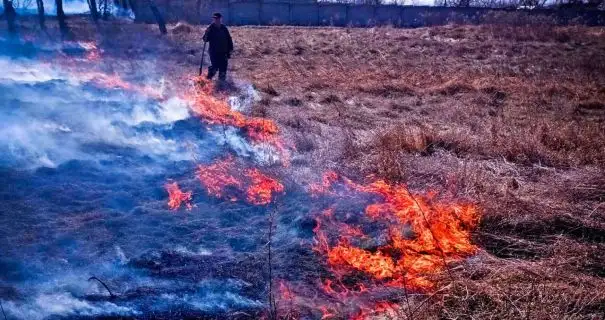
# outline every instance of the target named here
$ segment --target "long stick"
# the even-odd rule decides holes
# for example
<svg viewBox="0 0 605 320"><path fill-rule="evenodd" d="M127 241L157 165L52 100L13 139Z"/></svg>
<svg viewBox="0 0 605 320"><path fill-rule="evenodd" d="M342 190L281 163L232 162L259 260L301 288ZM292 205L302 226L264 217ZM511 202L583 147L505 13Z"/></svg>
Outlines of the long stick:
<svg viewBox="0 0 605 320"><path fill-rule="evenodd" d="M2 305L1 300L0 302L0 309L2 310L2 314L3 314L5 320L8 320L6 314Z"/></svg>
<svg viewBox="0 0 605 320"><path fill-rule="evenodd" d="M204 54L206 49L206 45L207 43L208 42L204 41L203 49L202 51L202 55L199 71L199 76L202 76L203 68L204 58Z"/></svg>
<svg viewBox="0 0 605 320"><path fill-rule="evenodd" d="M272 254L271 247L273 234L274 222L274 210L270 210L269 217L269 231L268 252L269 274L269 307L270 319L273 320L277 319L275 299L273 293L273 277Z"/></svg>
<svg viewBox="0 0 605 320"><path fill-rule="evenodd" d="M112 298L112 299L116 297L105 283L98 278L94 276L93 276L89 278L88 281L95 280L102 284L108 292L110 294L110 298Z"/></svg>

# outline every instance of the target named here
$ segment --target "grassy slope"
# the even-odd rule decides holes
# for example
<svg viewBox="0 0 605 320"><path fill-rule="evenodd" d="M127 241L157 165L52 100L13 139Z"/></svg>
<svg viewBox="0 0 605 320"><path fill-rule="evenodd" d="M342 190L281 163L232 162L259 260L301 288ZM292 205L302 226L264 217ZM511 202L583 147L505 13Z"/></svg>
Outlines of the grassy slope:
<svg viewBox="0 0 605 320"><path fill-rule="evenodd" d="M411 302L415 318L430 318L561 319L565 313L570 319L597 318L605 313L605 102L605 29L573 27L448 26L407 30L384 28L375 29L231 28L237 48L231 66L236 77L252 81L262 92L263 99L252 112L275 119L298 150L292 165L300 182L316 178L316 173L332 167L354 178L371 174L408 185L415 190L436 189L451 197L474 200L485 210L481 225L474 236L476 241L484 250L475 258L453 268L454 281L433 297L414 297ZM187 26L165 38L141 35L157 33L154 26L102 23L96 32L86 20L72 20L77 40L98 39L108 54L157 58L158 71L173 75L198 72L200 28ZM403 315L410 314L406 307L402 307Z"/></svg>

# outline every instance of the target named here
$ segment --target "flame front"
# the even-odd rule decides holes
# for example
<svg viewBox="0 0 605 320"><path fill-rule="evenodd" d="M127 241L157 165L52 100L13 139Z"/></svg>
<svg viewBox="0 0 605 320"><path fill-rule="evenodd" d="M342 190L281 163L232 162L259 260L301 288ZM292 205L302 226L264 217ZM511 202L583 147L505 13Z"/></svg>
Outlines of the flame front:
<svg viewBox="0 0 605 320"><path fill-rule="evenodd" d="M256 168L243 169L237 166L235 159L231 155L223 160L219 160L212 164L208 165L198 165L197 177L205 187L209 194L218 198L226 198L232 201L237 201L242 193L245 193L247 202L254 205L265 205L271 203L275 194L284 192L284 186L276 179L268 176ZM244 170L244 174L240 173Z"/></svg>
<svg viewBox="0 0 605 320"><path fill-rule="evenodd" d="M212 95L213 89L213 83L202 77L197 77L193 79L194 87L185 98L190 104L192 110L199 116L207 122L211 124L218 124L231 126L243 129L252 142L257 143L266 143L277 148L278 151L284 152L285 148L282 141L278 136L278 127L272 120L256 117L249 117L237 111L232 110L227 102Z"/></svg>
<svg viewBox="0 0 605 320"><path fill-rule="evenodd" d="M338 279L357 272L363 272L373 281L389 286L417 290L427 290L435 286L430 276L441 273L446 267L447 263L459 260L476 252L476 247L470 241L470 231L478 224L478 209L471 204L445 203L434 203L431 196L414 195L403 185L391 185L381 180L365 185L357 184L347 179L342 179L349 191L377 196L382 200L365 206L364 216L368 221L367 227L373 226L380 227L381 233L371 238L365 235L360 228L335 221L333 210L327 210L317 220L314 249L327 257L327 263ZM335 181L334 177L331 173L324 181Z"/></svg>
<svg viewBox="0 0 605 320"><path fill-rule="evenodd" d="M284 189L283 185L275 179L261 173L257 168L247 170L246 175L248 177L251 179L251 184L248 188L247 193L247 202L257 205L265 205L270 203L274 193L282 193Z"/></svg>
<svg viewBox="0 0 605 320"><path fill-rule="evenodd" d="M176 210L180 208L183 203L184 203L187 209L191 210L193 206L191 203L192 199L192 192L182 192L177 183L173 182L174 183L169 183L165 184L165 188L169 194L169 198L168 205L171 210Z"/></svg>
<svg viewBox="0 0 605 320"><path fill-rule="evenodd" d="M235 159L231 156L228 157L206 166L202 165L198 165L197 177L204 186L209 194L218 198L226 197L232 201L237 201L237 196L228 194L228 188L242 189L242 182L230 173L233 169L235 165Z"/></svg>
<svg viewBox="0 0 605 320"><path fill-rule="evenodd" d="M368 184L359 184L340 176L334 172L327 172L319 184L312 185L309 189L312 196L338 197L341 189L335 190L334 185L341 184L352 199L372 198L369 204L364 204L363 214L359 214L353 219L348 219L355 212L346 212L347 216L343 218L343 210L336 207L326 210L316 218L315 234L313 249L323 257L332 275L323 277L318 281L325 294L338 299L338 303L331 305L306 304L315 306L322 314L322 319L337 318L341 316L341 307L352 295L371 299L355 299L357 305L352 319L364 319L378 313L385 313L394 317L398 306L394 302L372 300L372 291L379 287L403 288L407 290L428 291L436 285L434 276L443 272L449 263L461 260L475 253L477 249L470 241L470 233L479 221L478 209L470 204L437 202L433 194L414 195L403 185L393 185L379 179ZM258 169L243 166L232 155L210 164L197 166L196 176L210 196L234 201L244 200L253 205L266 205L272 203L277 194L283 193L285 189L282 183ZM178 93L179 97L188 102L191 110L207 123L238 127L253 143L273 146L279 151L285 151L276 123L265 118L250 117L232 109L224 99L214 96L212 84L202 78L195 78L193 87L186 94ZM87 81L106 88L118 88L142 94L155 99L163 99L162 92L155 88L128 82L118 76L89 71L75 72L81 81ZM172 210L178 210L183 205L191 211L192 192L183 192L175 181L164 185L169 196L168 207ZM279 291L282 300L291 304L305 299L304 294L300 294L281 281ZM86 60L95 61L101 57L97 47L89 46Z"/></svg>

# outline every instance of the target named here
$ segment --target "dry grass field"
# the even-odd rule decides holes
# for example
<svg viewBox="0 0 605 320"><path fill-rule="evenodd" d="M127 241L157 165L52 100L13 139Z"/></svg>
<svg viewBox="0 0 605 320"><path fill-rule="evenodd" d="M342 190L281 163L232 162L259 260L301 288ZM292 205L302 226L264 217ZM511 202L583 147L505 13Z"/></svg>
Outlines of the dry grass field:
<svg viewBox="0 0 605 320"><path fill-rule="evenodd" d="M437 190L446 196L473 201L482 208L482 219L473 239L483 249L477 256L451 268L452 278L437 294L423 297L413 305L415 319L603 319L605 310L605 29L578 26L556 27L545 24L522 26L498 24L478 26L453 25L411 29L379 28L368 29L268 27L231 27L236 47L231 64L231 76L253 83L263 96L251 113L276 120L283 134L296 148L289 171L302 183L315 179L328 168L359 179L369 175L407 184L413 190ZM174 27L166 37L154 36L156 26L101 23L96 32L86 20L71 20L77 40L97 39L107 53L123 54L127 42L130 55L158 57L158 72L180 75L197 72L202 28L198 26ZM412 311L402 306L401 318L406 318Z"/></svg>
<svg viewBox="0 0 605 320"><path fill-rule="evenodd" d="M232 28L237 47L232 70L237 77L252 81L264 96L253 112L276 120L298 150L293 162L298 179L304 180L320 170L333 169L351 176L373 175L406 184L417 190L433 189L478 203L483 209L483 219L474 239L484 250L476 259L455 267L453 283L416 310L413 317L467 319L601 319L605 314L605 131L605 28L488 25L484 26L444 26L406 30L389 28L361 29L320 28ZM198 44L199 35L194 32L184 43Z"/></svg>

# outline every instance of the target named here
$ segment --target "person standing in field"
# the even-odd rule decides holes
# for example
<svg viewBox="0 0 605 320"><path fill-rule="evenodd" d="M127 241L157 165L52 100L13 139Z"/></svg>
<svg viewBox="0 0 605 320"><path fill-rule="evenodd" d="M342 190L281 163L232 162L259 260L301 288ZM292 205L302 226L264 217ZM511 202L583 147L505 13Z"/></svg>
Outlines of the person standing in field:
<svg viewBox="0 0 605 320"><path fill-rule="evenodd" d="M209 53L211 64L208 70L207 78L212 79L218 70L219 73L219 80L226 81L226 76L228 64L228 60L230 57L233 50L233 42L227 27L222 22L222 15L219 13L214 13L212 17L213 21L206 30L203 37L203 42L209 42Z"/></svg>

